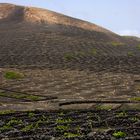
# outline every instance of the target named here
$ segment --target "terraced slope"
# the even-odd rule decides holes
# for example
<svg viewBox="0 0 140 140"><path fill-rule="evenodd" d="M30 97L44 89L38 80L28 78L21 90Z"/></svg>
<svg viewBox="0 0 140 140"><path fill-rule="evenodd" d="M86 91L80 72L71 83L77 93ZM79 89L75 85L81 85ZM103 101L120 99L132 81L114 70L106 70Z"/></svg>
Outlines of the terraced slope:
<svg viewBox="0 0 140 140"><path fill-rule="evenodd" d="M129 94L128 90L135 93L135 90L132 85L135 85L135 80L139 80L140 66L140 49L138 40L129 39L115 34L101 27L91 23L76 19L60 14L47 10L29 7L18 6L9 4L0 4L0 62L2 82L2 87L8 88L8 86L12 89L27 92L31 90L28 83L32 83L31 88L42 94L57 94L66 96L68 91L70 97L74 94L84 94L85 98L93 97L95 94L99 96L108 92L108 94L113 93L115 89L119 90L121 95L121 89L125 89L125 93ZM12 86L4 77L4 73L11 67L19 69L20 68L23 73L28 76L24 78L20 81L16 80L12 81ZM116 85L114 86L112 82L108 84L108 81L116 80L121 77L121 86ZM52 88L47 86L51 83L51 81L58 84L53 84ZM62 75L66 74L64 79L68 82L63 81ZM101 75L102 80L98 82L98 77ZM126 81L125 85L129 85L129 87L124 85L123 79L127 80ZM138 77L137 79L133 78L130 82L130 77ZM44 69L44 73L41 73L41 69ZM36 78L36 74L41 76ZM99 85L99 89L96 85Z"/></svg>
<svg viewBox="0 0 140 140"><path fill-rule="evenodd" d="M31 94L36 94L63 99L93 99L102 97L106 99L115 98L123 99L126 98L128 99L132 97L139 96L139 82L140 76L139 78L140 68L140 49L138 40L130 39L115 34L97 25L60 14L47 10L36 8L19 6L8 4L0 4L0 54L1 80L2 100L4 100L3 93L10 89L19 92L23 92ZM25 75L21 80L13 79L12 81L4 77L5 74L11 68L16 68L10 71L19 71ZM5 98L9 98L9 96L5 94Z"/></svg>
<svg viewBox="0 0 140 140"><path fill-rule="evenodd" d="M26 7L7 4L0 4L0 139L52 139L71 139L75 140L112 139L139 139L140 135L139 131L140 107L140 45L139 39L135 38L122 37L112 32L97 25L60 14L47 10L36 8ZM41 110L39 111L32 111L34 110Z"/></svg>
<svg viewBox="0 0 140 140"><path fill-rule="evenodd" d="M0 23L0 66L19 66L17 67L26 66L30 66L50 68L57 68L64 69L68 68L73 69L89 69L95 71L109 70L110 71L124 71L137 72L139 69L139 60L140 52L137 46L137 41L129 42L125 39L103 28L93 24L87 22L72 18L46 10L39 9L35 8L24 7L6 4L1 4L0 7L1 16Z"/></svg>

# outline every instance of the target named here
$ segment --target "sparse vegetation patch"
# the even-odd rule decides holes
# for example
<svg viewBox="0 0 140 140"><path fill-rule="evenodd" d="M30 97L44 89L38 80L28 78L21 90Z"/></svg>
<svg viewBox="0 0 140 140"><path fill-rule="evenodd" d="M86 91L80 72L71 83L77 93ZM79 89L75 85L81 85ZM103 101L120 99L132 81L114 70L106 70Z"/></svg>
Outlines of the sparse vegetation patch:
<svg viewBox="0 0 140 140"><path fill-rule="evenodd" d="M114 107L111 105L100 105L96 107L96 109L101 110L110 110Z"/></svg>
<svg viewBox="0 0 140 140"><path fill-rule="evenodd" d="M20 79L24 78L24 75L21 73L14 71L7 71L6 73L5 71L4 77L7 79Z"/></svg>
<svg viewBox="0 0 140 140"><path fill-rule="evenodd" d="M98 49L94 48L91 50L91 54L95 56L97 55L97 50Z"/></svg>
<svg viewBox="0 0 140 140"><path fill-rule="evenodd" d="M29 124L31 125L28 125L21 129L23 130L20 131L26 132L31 131L33 128L34 130L34 128L33 124Z"/></svg>
<svg viewBox="0 0 140 140"><path fill-rule="evenodd" d="M126 44L119 42L118 42L111 42L110 44L113 46L122 46Z"/></svg>
<svg viewBox="0 0 140 140"><path fill-rule="evenodd" d="M121 131L117 131L119 132L114 132L113 135L115 138L122 138L126 137L126 133Z"/></svg>
<svg viewBox="0 0 140 140"><path fill-rule="evenodd" d="M75 59L79 57L83 57L86 56L86 53L82 51L78 51L80 52L69 53L65 53L64 55L64 59L68 61L74 60Z"/></svg>
<svg viewBox="0 0 140 140"><path fill-rule="evenodd" d="M138 50L140 50L140 43L137 47Z"/></svg>
<svg viewBox="0 0 140 140"><path fill-rule="evenodd" d="M5 97L12 98L19 99L23 100L22 99L24 100L35 101L41 100L46 98L44 97L33 95L21 93L17 93L11 92L13 93L9 92L11 93L5 92L0 92L0 96Z"/></svg>
<svg viewBox="0 0 140 140"><path fill-rule="evenodd" d="M120 112L115 116L120 117L126 117L127 115L128 114L124 111Z"/></svg>
<svg viewBox="0 0 140 140"><path fill-rule="evenodd" d="M126 54L129 56L134 56L134 53L131 51L130 51Z"/></svg>
<svg viewBox="0 0 140 140"><path fill-rule="evenodd" d="M5 111L0 111L0 115L4 115L14 113L16 112L13 110L3 110Z"/></svg>
<svg viewBox="0 0 140 140"><path fill-rule="evenodd" d="M67 138L73 138L81 136L80 135L80 134L68 133L64 133L64 137Z"/></svg>
<svg viewBox="0 0 140 140"><path fill-rule="evenodd" d="M75 57L75 54L70 53L66 53L65 55L64 53L64 59L68 61L70 61L74 59L75 59L76 55Z"/></svg>
<svg viewBox="0 0 140 140"><path fill-rule="evenodd" d="M135 98L130 98L130 100L136 101L140 101L140 97L133 97Z"/></svg>

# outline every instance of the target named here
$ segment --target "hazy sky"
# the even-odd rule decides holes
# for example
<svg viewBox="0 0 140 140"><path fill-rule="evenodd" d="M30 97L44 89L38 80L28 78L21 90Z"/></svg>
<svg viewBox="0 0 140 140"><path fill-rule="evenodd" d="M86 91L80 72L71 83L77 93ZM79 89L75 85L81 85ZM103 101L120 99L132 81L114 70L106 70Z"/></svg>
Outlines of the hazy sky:
<svg viewBox="0 0 140 140"><path fill-rule="evenodd" d="M46 8L47 9L61 13L74 17L89 21L104 27L117 33L125 35L132 35L139 36L140 38L140 0L0 0L1 3L12 3L22 5L23 5Z"/></svg>

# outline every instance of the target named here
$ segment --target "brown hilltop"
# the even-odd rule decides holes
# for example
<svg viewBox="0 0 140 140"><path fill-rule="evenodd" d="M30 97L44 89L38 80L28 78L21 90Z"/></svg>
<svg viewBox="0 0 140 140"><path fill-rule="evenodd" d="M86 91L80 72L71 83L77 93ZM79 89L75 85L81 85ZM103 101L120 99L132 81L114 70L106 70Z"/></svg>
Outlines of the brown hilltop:
<svg viewBox="0 0 140 140"><path fill-rule="evenodd" d="M20 22L22 18L23 20L24 14L24 8L20 6L18 6L11 4L2 3L1 5L0 3L0 20L3 21L8 21L8 22L16 20L20 20Z"/></svg>
<svg viewBox="0 0 140 140"><path fill-rule="evenodd" d="M109 33L111 32L95 24L91 23L81 20L67 16L51 11L44 9L31 7L17 6L17 5L2 3L4 4L0 4L0 19L3 20L14 21L12 20L18 19L19 21L23 21L37 23L41 23L58 24L74 26L80 28L97 31L100 32L104 32Z"/></svg>

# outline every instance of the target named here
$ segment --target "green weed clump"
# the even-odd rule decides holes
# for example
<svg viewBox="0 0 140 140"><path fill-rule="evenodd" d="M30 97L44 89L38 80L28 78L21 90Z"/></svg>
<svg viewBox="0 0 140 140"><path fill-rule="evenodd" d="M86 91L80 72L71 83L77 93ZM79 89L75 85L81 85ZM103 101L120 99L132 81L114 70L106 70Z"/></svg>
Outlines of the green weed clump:
<svg viewBox="0 0 140 140"><path fill-rule="evenodd" d="M31 95L27 95L26 98L27 99L34 101L35 101L39 100L39 96Z"/></svg>
<svg viewBox="0 0 140 140"><path fill-rule="evenodd" d="M28 114L28 118L29 117L31 118L35 116L35 113L31 112L29 112Z"/></svg>
<svg viewBox="0 0 140 140"><path fill-rule="evenodd" d="M37 122L27 125L23 128L20 130L23 132L28 132L33 130L38 129L40 124L45 123L41 120L38 120Z"/></svg>
<svg viewBox="0 0 140 140"><path fill-rule="evenodd" d="M67 53L65 54L64 55L64 59L68 61L75 59L75 55L71 53Z"/></svg>
<svg viewBox="0 0 140 140"><path fill-rule="evenodd" d="M13 71L7 71L6 73L5 71L4 77L7 79L20 79L24 77L25 76L21 73Z"/></svg>
<svg viewBox="0 0 140 140"><path fill-rule="evenodd" d="M65 125L67 126L63 125L57 125L56 128L56 130L63 131L65 131L69 129L69 126Z"/></svg>
<svg viewBox="0 0 140 140"><path fill-rule="evenodd" d="M111 42L110 44L113 46L121 46L126 44L119 42L118 42Z"/></svg>
<svg viewBox="0 0 140 140"><path fill-rule="evenodd" d="M12 129L14 125L22 124L23 123L22 120L18 120L15 118L13 118L6 123L6 124L1 127L0 128L0 132L2 132Z"/></svg>
<svg viewBox="0 0 140 140"><path fill-rule="evenodd" d="M119 132L114 132L113 135L115 138L122 138L126 137L126 133L121 131L117 131Z"/></svg>
<svg viewBox="0 0 140 140"><path fill-rule="evenodd" d="M134 56L134 53L131 51L130 51L126 54L129 56Z"/></svg>
<svg viewBox="0 0 140 140"><path fill-rule="evenodd" d="M57 118L56 123L69 123L73 121L69 118L67 119L58 119Z"/></svg>
<svg viewBox="0 0 140 140"><path fill-rule="evenodd" d="M69 133L64 133L64 137L67 138L73 138L81 136L79 134Z"/></svg>
<svg viewBox="0 0 140 140"><path fill-rule="evenodd" d="M95 108L98 110L110 110L114 107L111 105L101 105L103 106L100 105Z"/></svg>
<svg viewBox="0 0 140 140"><path fill-rule="evenodd" d="M98 49L94 48L91 50L91 54L95 56L97 55L97 50Z"/></svg>
<svg viewBox="0 0 140 140"><path fill-rule="evenodd" d="M12 129L12 127L8 125L4 125L3 127L0 127L0 132L8 131L8 130Z"/></svg>
<svg viewBox="0 0 140 140"><path fill-rule="evenodd" d="M138 122L140 119L137 117L134 117L130 118L131 121Z"/></svg>
<svg viewBox="0 0 140 140"><path fill-rule="evenodd" d="M5 111L0 111L0 115L4 115L14 113L16 112L13 110L3 110Z"/></svg>
<svg viewBox="0 0 140 140"><path fill-rule="evenodd" d="M126 117L127 115L128 114L124 111L119 113L115 116L118 117Z"/></svg>
<svg viewBox="0 0 140 140"><path fill-rule="evenodd" d="M79 52L69 53L65 53L64 55L64 59L68 61L71 61L77 58L81 57L85 57L87 54L86 53L82 51L77 51Z"/></svg>
<svg viewBox="0 0 140 140"><path fill-rule="evenodd" d="M130 99L133 101L140 101L140 97L135 97Z"/></svg>
<svg viewBox="0 0 140 140"><path fill-rule="evenodd" d="M5 97L19 99L28 99L26 100L36 101L40 99L40 97L35 95L29 95L22 93L12 93L8 94L4 92L0 92L0 96Z"/></svg>
<svg viewBox="0 0 140 140"><path fill-rule="evenodd" d="M26 132L30 131L35 128L34 127L34 126L35 125L31 124L26 126L20 131Z"/></svg>
<svg viewBox="0 0 140 140"><path fill-rule="evenodd" d="M138 50L140 50L140 43L137 47Z"/></svg>
<svg viewBox="0 0 140 140"><path fill-rule="evenodd" d="M10 120L7 124L9 126L21 124L23 123L22 120L18 120L14 118Z"/></svg>

